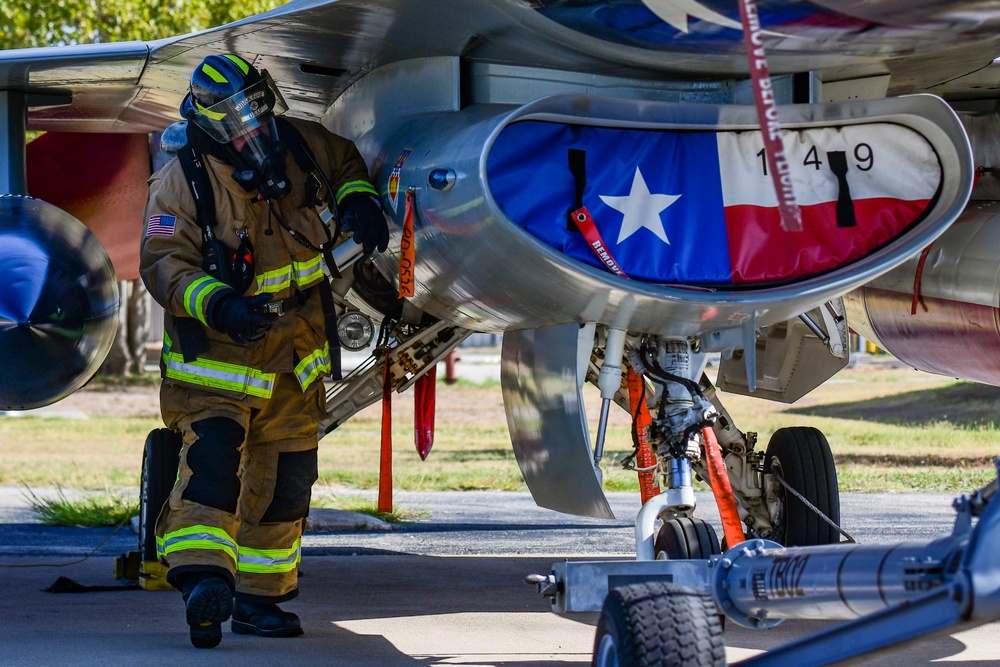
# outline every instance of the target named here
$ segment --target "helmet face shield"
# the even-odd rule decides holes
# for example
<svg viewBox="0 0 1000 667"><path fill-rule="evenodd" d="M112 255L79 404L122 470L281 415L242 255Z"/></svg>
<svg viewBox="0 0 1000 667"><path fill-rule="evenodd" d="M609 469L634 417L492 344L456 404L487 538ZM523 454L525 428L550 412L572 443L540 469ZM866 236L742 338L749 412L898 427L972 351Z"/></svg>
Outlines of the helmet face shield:
<svg viewBox="0 0 1000 667"><path fill-rule="evenodd" d="M259 128L269 125L273 133L273 118L287 111L288 107L269 74L264 71L260 80L225 99L208 107L204 107L197 100L192 99L194 112L189 119L216 141L222 144L227 144L244 135L260 134Z"/></svg>

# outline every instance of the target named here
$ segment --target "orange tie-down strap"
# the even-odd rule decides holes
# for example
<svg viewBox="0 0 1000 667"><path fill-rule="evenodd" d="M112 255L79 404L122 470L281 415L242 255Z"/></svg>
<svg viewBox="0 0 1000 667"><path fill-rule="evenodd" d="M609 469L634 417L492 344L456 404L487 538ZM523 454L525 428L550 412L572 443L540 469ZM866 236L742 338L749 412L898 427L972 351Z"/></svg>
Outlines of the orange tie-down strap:
<svg viewBox="0 0 1000 667"><path fill-rule="evenodd" d="M726 469L721 450L712 427L708 426L702 429L705 446L708 471L713 492L717 501L728 549L746 540L731 484Z"/></svg>
<svg viewBox="0 0 1000 667"><path fill-rule="evenodd" d="M627 372L627 383L629 392L630 410L633 422L632 432L633 442L637 452L636 459L641 496L641 500L643 504L660 492L655 480L655 470L652 469L656 462L655 457L648 440L648 427L651 422L651 416L646 403L646 396L645 387L642 377L629 368Z"/></svg>

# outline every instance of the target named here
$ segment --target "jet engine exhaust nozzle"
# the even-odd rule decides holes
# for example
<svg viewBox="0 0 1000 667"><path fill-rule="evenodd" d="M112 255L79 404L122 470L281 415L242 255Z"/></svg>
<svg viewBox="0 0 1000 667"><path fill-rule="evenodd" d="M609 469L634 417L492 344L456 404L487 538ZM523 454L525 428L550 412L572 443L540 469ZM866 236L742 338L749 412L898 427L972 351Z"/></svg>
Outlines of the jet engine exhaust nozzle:
<svg viewBox="0 0 1000 667"><path fill-rule="evenodd" d="M0 200L0 405L1 410L21 410L41 407L61 400L81 387L92 377L107 356L117 331L119 298L114 270L106 251L96 237L72 215L44 201L21 195L1 195Z"/></svg>

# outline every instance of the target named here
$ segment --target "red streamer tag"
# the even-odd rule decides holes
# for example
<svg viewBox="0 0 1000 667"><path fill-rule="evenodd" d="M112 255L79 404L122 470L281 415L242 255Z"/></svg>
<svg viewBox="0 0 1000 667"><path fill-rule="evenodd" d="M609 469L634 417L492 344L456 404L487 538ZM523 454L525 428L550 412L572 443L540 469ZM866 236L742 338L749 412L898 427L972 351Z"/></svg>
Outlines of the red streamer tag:
<svg viewBox="0 0 1000 667"><path fill-rule="evenodd" d="M763 33L755 0L740 0L739 8L757 113L762 132L766 157L777 198L782 227L786 231L802 231L801 213L793 190L790 165L784 150L777 108L763 44Z"/></svg>
<svg viewBox="0 0 1000 667"><path fill-rule="evenodd" d="M402 239L401 238L399 275L400 281L399 298L413 297L415 292L415 279L414 272L415 258L414 235L414 196L412 191L407 191L405 197L405 204Z"/></svg>
<svg viewBox="0 0 1000 667"><path fill-rule="evenodd" d="M414 439L416 450L421 459L425 461L433 446L435 423L436 373L436 364L424 375L418 378L414 386Z"/></svg>
<svg viewBox="0 0 1000 667"><path fill-rule="evenodd" d="M629 278L616 262L606 245L592 217L587 208L584 206L570 213L571 219L584 236L594 253L607 268L617 275L623 278Z"/></svg>

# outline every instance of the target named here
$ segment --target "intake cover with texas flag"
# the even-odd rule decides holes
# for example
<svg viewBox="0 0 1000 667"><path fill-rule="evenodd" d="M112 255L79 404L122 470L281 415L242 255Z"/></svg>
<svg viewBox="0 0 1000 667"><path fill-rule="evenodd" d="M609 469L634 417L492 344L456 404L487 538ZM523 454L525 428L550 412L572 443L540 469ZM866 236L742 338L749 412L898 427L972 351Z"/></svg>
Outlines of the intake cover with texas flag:
<svg viewBox="0 0 1000 667"><path fill-rule="evenodd" d="M802 211L803 231L789 232L781 228L774 189L767 170L760 131L721 132L621 129L530 120L506 126L491 148L487 168L490 192L507 217L545 243L582 262L605 269L605 264L569 220L569 213L578 207L578 187L608 251L628 277L654 283L729 286L785 282L823 273L857 260L885 245L917 222L932 203L943 178L938 158L931 145L914 130L889 122L783 131L793 190ZM585 154L585 176L570 170L569 151Z"/></svg>

